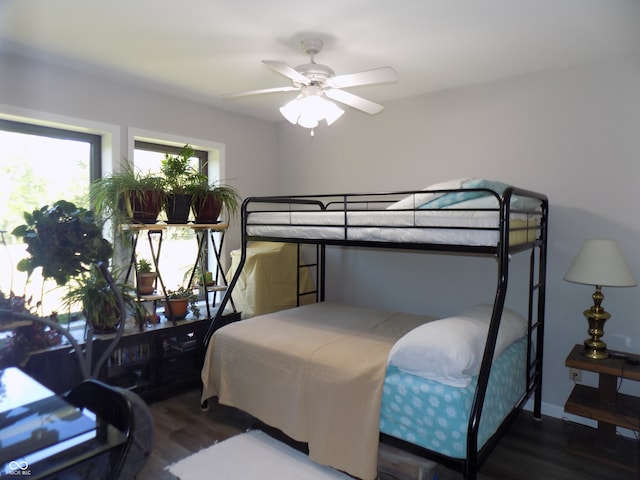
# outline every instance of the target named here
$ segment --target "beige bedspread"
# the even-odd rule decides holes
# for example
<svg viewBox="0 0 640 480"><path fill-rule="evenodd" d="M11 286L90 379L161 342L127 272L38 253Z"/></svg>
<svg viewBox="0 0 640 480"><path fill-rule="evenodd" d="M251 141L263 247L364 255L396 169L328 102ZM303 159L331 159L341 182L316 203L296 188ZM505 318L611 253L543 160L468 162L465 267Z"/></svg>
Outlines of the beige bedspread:
<svg viewBox="0 0 640 480"><path fill-rule="evenodd" d="M242 319L295 307L299 299L301 305L315 302L315 295L306 295L298 299L297 294L298 281L302 293L314 291L314 287L308 268L298 268L298 246L294 244L275 242L251 242L247 247L245 264L233 290L232 297L237 308L242 314ZM231 251L231 266L225 278L231 279L236 272L241 256L241 249Z"/></svg>
<svg viewBox="0 0 640 480"><path fill-rule="evenodd" d="M376 479L380 403L388 353L395 341L411 329L428 321L431 317L381 311L332 303L319 303L256 317L223 327L212 337L202 374L204 400L217 395L220 403L236 407L281 430L296 441L308 442L310 458L318 463L328 465L363 479Z"/></svg>

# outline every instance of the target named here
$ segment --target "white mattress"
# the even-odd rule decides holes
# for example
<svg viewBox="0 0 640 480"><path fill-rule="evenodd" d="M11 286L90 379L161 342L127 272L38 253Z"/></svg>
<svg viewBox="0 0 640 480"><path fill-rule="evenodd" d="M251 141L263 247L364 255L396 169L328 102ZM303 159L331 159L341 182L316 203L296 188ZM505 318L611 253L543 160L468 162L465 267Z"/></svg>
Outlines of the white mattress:
<svg viewBox="0 0 640 480"><path fill-rule="evenodd" d="M496 246L499 241L499 212L490 210L463 211L447 209L448 210L415 210L411 211L395 210L369 211L305 211L253 212L249 213L247 224L247 235L252 236L309 239L440 244L474 246ZM539 220L539 215L510 214L510 245L533 241L537 235L536 227Z"/></svg>

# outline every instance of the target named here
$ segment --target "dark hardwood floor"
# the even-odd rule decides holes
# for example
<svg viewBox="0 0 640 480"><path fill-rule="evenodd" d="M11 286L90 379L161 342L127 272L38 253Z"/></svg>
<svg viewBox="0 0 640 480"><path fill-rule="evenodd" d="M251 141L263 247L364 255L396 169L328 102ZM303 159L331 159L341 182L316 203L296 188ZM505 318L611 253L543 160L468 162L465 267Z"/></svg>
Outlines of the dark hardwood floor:
<svg viewBox="0 0 640 480"><path fill-rule="evenodd" d="M479 471L479 480L615 480L639 479L640 475L567 453L567 443L576 428L576 424L546 416L542 422L534 421L530 412L521 412L515 421ZM216 440L223 440L246 430L256 423L253 418L234 409L215 404L211 405L209 411L201 411L199 407L199 390L193 390L174 397L150 404L155 421L155 443L153 452L143 471L138 475L137 480L176 480L164 467L213 444ZM439 480L462 479L462 474L447 471L439 476ZM209 472L203 472L203 478L216 478L214 464Z"/></svg>

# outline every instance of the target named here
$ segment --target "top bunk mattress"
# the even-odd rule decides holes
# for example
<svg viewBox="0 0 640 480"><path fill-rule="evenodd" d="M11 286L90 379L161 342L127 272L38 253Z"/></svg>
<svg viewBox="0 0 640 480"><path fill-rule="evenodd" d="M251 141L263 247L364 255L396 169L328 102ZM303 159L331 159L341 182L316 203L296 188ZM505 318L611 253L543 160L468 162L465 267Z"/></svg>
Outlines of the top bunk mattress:
<svg viewBox="0 0 640 480"><path fill-rule="evenodd" d="M397 210L374 210L370 211L308 211L252 212L247 216L247 236L293 239L409 243L434 244L450 244L474 246L496 246L500 239L500 212L493 210L415 210L411 211ZM537 238L540 220L539 215L512 214L509 223L509 245L515 245L533 241Z"/></svg>
<svg viewBox="0 0 640 480"><path fill-rule="evenodd" d="M545 195L514 187L503 183L481 179L459 179L453 181L432 185L423 190L404 192L357 194L248 198L243 205L243 216L246 236L250 239L278 239L326 242L360 242L429 245L452 245L486 247L497 247L505 234L510 246L532 242L542 237L546 219L547 199Z"/></svg>

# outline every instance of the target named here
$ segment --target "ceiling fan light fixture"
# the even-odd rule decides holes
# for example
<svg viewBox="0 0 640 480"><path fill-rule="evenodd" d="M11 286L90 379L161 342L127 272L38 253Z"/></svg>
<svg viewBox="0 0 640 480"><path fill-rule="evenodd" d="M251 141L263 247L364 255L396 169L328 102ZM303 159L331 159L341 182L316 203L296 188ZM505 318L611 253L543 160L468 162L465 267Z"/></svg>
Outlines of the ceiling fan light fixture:
<svg viewBox="0 0 640 480"><path fill-rule="evenodd" d="M280 112L290 123L299 125L303 127L312 129L316 127L320 121L325 120L329 126L344 114L344 111L334 103L330 101L323 96L315 95L301 95L280 108Z"/></svg>

